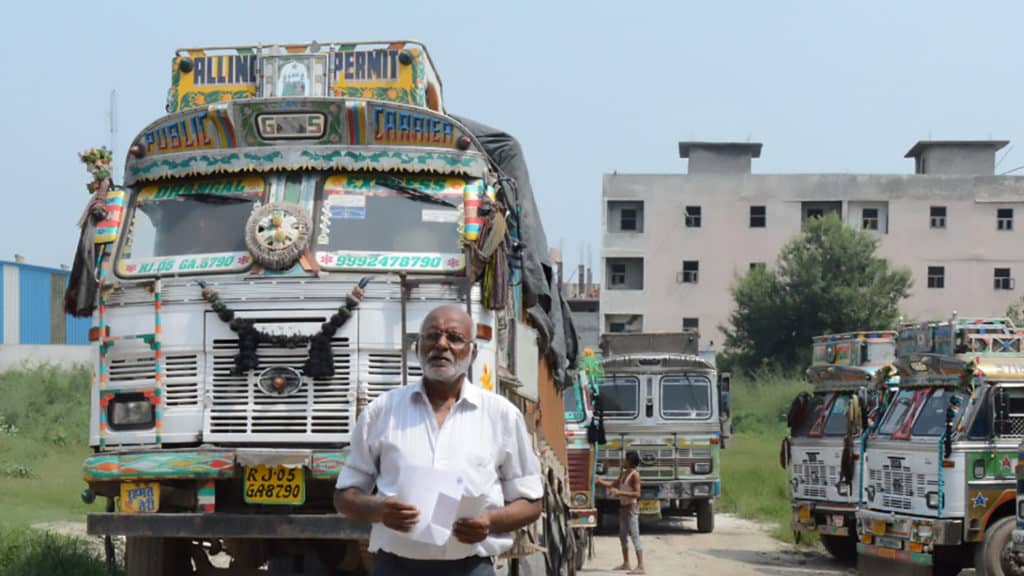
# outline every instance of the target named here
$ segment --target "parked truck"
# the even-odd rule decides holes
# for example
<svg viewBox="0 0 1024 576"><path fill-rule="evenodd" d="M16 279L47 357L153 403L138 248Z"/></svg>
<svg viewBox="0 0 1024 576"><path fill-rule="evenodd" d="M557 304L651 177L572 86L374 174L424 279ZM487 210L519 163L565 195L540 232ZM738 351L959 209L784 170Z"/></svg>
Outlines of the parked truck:
<svg viewBox="0 0 1024 576"><path fill-rule="evenodd" d="M619 476L625 454L634 449L640 456L639 472L641 480L640 514L648 517L675 516L697 516L698 531L709 534L714 528L714 500L721 495L720 464L719 459L724 423L720 416L720 389L714 365L697 355L698 334L694 329L678 333L619 333L602 335L601 343L603 376L600 393L607 442L599 450L597 473L610 480ZM603 516L617 510L618 501L599 486L597 493L599 514Z"/></svg>
<svg viewBox="0 0 1024 576"><path fill-rule="evenodd" d="M813 386L813 393L803 392L794 399L788 417L790 434L782 444L782 464L789 467L792 498L792 529L798 533L817 533L826 549L837 559L847 562L855 561L857 540L855 515L860 489L860 478L856 464L869 405L877 400L875 380L881 369L886 375L895 357L896 332L888 331L854 332L814 337L812 347L812 365L806 373Z"/></svg>
<svg viewBox="0 0 1024 576"><path fill-rule="evenodd" d="M603 374L599 359L591 349L585 349L580 356L579 369L576 373L577 378L572 387L565 390L563 394L568 449L570 498L569 503L570 523L577 546L576 564L578 569L582 568L588 556L593 552L592 545L593 530L597 527L597 517L595 483L598 445L603 434L601 415L594 409L600 402L600 384Z"/></svg>
<svg viewBox="0 0 1024 576"><path fill-rule="evenodd" d="M415 382L423 373L411 348L424 315L440 304L464 305L475 322L479 355L471 367L471 382L506 396L523 411L540 459L546 488L542 520L519 533L508 559L520 573L569 574L576 561L567 504L570 494L562 388L569 383L575 343L571 321L551 278L543 234L520 148L511 135L445 112L441 82L425 47L414 41L377 43L320 43L179 50L173 60L167 112L135 137L125 164L123 187L110 190L104 220L87 226L75 268L80 272L68 299L78 314L93 314L96 357L89 439L93 452L85 461L86 499L106 498L107 512L88 515L88 533L125 535L128 576L253 573L366 574L368 527L333 512L334 481L345 461L351 432L361 409L386 391Z"/></svg>
<svg viewBox="0 0 1024 576"><path fill-rule="evenodd" d="M1024 433L1024 335L1007 318L954 318L948 321L908 325L900 328L897 345L898 391L875 430L870 434L860 460L863 468L863 501L857 513L859 569L862 574L922 574L953 575L972 565L981 576L1003 575L1009 553L1016 512L1014 472L1018 457L1017 448Z"/></svg>

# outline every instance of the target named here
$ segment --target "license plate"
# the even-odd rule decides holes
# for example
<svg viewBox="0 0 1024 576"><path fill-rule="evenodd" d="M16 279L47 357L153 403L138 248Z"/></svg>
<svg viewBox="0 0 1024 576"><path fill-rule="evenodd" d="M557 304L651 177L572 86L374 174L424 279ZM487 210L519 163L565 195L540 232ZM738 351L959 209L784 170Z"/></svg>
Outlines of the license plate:
<svg viewBox="0 0 1024 576"><path fill-rule="evenodd" d="M246 503L253 504L282 505L302 505L305 501L304 478L303 467L270 466L259 465L245 468L244 499Z"/></svg>
<svg viewBox="0 0 1024 576"><path fill-rule="evenodd" d="M875 539L876 545L885 548L895 550L902 550L902 542L900 539L891 537L879 537Z"/></svg>
<svg viewBox="0 0 1024 576"><path fill-rule="evenodd" d="M661 500L641 500L639 503L639 510L641 514L660 514L661 510Z"/></svg>
<svg viewBox="0 0 1024 576"><path fill-rule="evenodd" d="M871 521L870 533L877 535L885 535L887 526L885 521Z"/></svg>
<svg viewBox="0 0 1024 576"><path fill-rule="evenodd" d="M805 505L801 505L798 510L798 518L801 522L805 522L811 520L811 510L810 506Z"/></svg>
<svg viewBox="0 0 1024 576"><path fill-rule="evenodd" d="M160 490L160 483L150 482L134 483L126 482L121 484L120 491L119 510L123 513L148 513L157 512L159 508Z"/></svg>

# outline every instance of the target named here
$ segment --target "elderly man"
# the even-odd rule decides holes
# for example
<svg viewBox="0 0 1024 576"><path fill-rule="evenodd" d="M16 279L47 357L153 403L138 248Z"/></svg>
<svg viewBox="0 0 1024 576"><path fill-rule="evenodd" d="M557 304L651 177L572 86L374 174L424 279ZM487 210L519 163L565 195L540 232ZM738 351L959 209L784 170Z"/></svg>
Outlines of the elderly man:
<svg viewBox="0 0 1024 576"><path fill-rule="evenodd" d="M511 532L535 521L540 516L543 487L538 462L521 413L506 399L476 386L465 378L477 353L472 320L462 308L444 305L428 314L421 327L417 350L424 377L415 384L390 391L372 402L358 419L352 437L351 452L338 478L334 504L338 511L354 519L372 523L369 551L375 552L374 576L417 574L486 576L494 574L491 558L511 548ZM486 494L487 505L480 517L458 519L446 544L438 546L411 539L408 535L420 518L418 508L395 498L402 464L432 467L457 472L479 494Z"/></svg>

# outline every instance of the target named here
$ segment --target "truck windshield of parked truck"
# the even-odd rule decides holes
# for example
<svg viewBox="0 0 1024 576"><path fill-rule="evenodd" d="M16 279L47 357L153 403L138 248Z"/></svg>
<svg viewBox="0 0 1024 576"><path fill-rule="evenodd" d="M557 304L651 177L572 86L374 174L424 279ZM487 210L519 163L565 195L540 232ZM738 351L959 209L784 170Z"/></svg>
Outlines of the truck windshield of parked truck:
<svg viewBox="0 0 1024 576"><path fill-rule="evenodd" d="M795 422L792 432L793 437L808 437L815 424L819 419L826 402L826 396L822 394L815 394L808 399L805 412L802 418Z"/></svg>
<svg viewBox="0 0 1024 576"><path fill-rule="evenodd" d="M338 266L346 268L399 268L426 271L462 269L462 261L460 229L464 217L461 209L466 182L457 178L427 177L377 177L373 175L333 175L326 178L316 219L315 249L319 252L335 255ZM395 258L395 264L381 264Z"/></svg>
<svg viewBox="0 0 1024 576"><path fill-rule="evenodd" d="M580 390L580 386L578 383L566 389L563 393L563 402L566 421L570 423L577 423L582 422L585 418Z"/></svg>
<svg viewBox="0 0 1024 576"><path fill-rule="evenodd" d="M135 196L131 222L119 255L121 259L141 262L147 259L186 255L246 252L245 225L257 201L262 197L264 186L262 177L172 182L144 187Z"/></svg>
<svg viewBox="0 0 1024 576"><path fill-rule="evenodd" d="M624 375L606 375L601 387L602 408L606 417L613 418L634 418L638 414L639 392L639 377Z"/></svg>
<svg viewBox="0 0 1024 576"><path fill-rule="evenodd" d="M851 395L847 394L836 394L824 427L823 435L828 436L842 436L846 434L848 426L848 419L847 415L851 400Z"/></svg>
<svg viewBox="0 0 1024 576"><path fill-rule="evenodd" d="M951 398L958 397L963 401L963 394L954 391L946 388L936 388L931 394L918 415L912 431L913 436L940 436L946 431L946 414ZM957 423L954 418L953 424Z"/></svg>
<svg viewBox="0 0 1024 576"><path fill-rule="evenodd" d="M711 415L711 384L708 378L701 376L669 375L661 378L661 410L663 418L672 419L708 419Z"/></svg>
<svg viewBox="0 0 1024 576"><path fill-rule="evenodd" d="M892 402L878 431L879 436L891 436L898 430L914 407L914 402L915 390L909 389L904 389L899 391L898 395Z"/></svg>

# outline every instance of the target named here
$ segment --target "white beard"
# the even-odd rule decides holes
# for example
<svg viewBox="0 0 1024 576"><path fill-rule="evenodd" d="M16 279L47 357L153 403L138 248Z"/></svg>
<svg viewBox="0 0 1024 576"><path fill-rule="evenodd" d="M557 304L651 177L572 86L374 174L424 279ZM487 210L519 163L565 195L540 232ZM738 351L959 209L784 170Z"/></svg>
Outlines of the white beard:
<svg viewBox="0 0 1024 576"><path fill-rule="evenodd" d="M468 373L472 360L471 355L467 354L461 360L456 358L452 364L441 367L430 366L428 359L421 356L420 363L423 369L423 374L425 379L453 384L457 383L460 377L464 377Z"/></svg>

